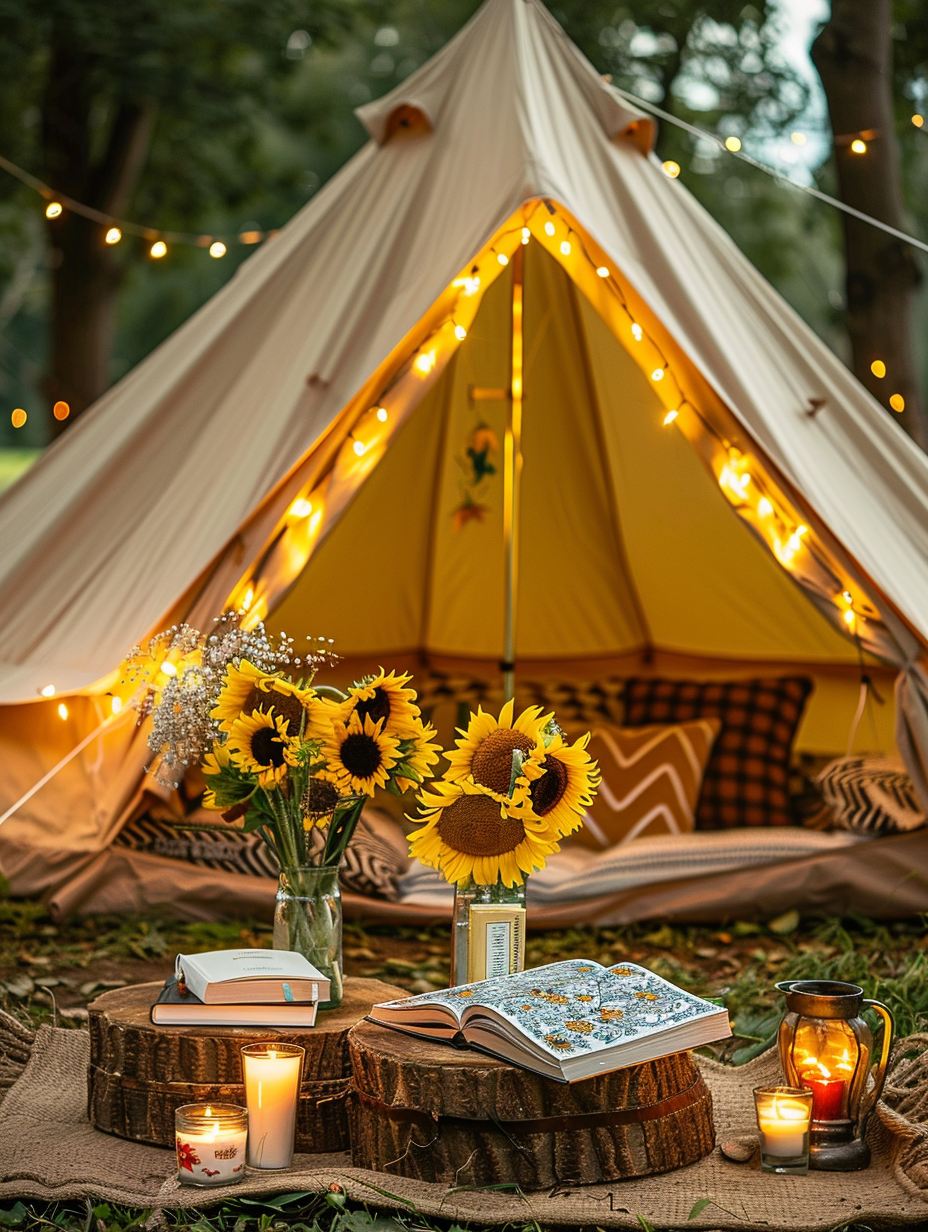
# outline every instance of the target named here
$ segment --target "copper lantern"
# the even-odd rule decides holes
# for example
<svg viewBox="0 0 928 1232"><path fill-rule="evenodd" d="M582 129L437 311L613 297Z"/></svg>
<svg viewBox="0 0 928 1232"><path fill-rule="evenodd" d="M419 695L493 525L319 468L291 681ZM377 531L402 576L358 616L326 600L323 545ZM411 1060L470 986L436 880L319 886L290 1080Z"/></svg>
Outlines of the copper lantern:
<svg viewBox="0 0 928 1232"><path fill-rule="evenodd" d="M865 1141L866 1121L882 1091L894 1030L892 1014L884 1004L864 998L862 987L837 981L787 981L775 986L786 995L787 1011L778 1033L779 1057L785 1081L792 1086L811 1089L813 1097L810 1137L810 1169L848 1171L866 1168L871 1156ZM874 1043L871 1031L861 1014L864 1008L874 1009L884 1020L879 1060L874 1064Z"/></svg>

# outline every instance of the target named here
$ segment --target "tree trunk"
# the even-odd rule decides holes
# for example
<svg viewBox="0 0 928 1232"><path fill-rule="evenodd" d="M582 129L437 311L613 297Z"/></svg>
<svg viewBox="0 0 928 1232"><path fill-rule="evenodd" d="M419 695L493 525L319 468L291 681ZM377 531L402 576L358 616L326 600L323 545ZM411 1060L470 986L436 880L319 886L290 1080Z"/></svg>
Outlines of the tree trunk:
<svg viewBox="0 0 928 1232"><path fill-rule="evenodd" d="M904 229L899 153L894 130L892 95L891 0L832 0L831 17L813 43L810 54L824 86L835 142L835 151L840 197L845 203L898 229ZM895 414L889 398L900 394L905 410L898 416L904 428L924 446L928 440L919 391L912 337L912 300L920 275L910 247L862 221L843 214L846 267L847 326L852 348L853 370L864 385ZM866 142L866 153L854 153L850 142L859 137ZM870 369L875 360L886 365L883 379Z"/></svg>
<svg viewBox="0 0 928 1232"><path fill-rule="evenodd" d="M52 302L49 376L45 391L50 403L67 401L71 413L65 421L52 420L53 434L58 434L108 388L118 292L126 263L117 257L117 248L105 245L106 226L66 210L62 216L47 223L52 250ZM47 179L54 188L109 215L119 216L126 211L148 152L155 114L154 105L124 101L117 109L102 158L91 162L91 57L72 52L65 36L51 54L43 104L43 139Z"/></svg>

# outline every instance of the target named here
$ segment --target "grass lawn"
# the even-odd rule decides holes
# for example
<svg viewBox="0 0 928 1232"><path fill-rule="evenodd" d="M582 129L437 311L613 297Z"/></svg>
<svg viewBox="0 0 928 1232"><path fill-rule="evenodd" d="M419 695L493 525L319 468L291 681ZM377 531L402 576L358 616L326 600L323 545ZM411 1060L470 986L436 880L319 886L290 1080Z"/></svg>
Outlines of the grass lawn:
<svg viewBox="0 0 928 1232"><path fill-rule="evenodd" d="M35 449L0 449L0 494L26 471L40 455L41 450Z"/></svg>
<svg viewBox="0 0 928 1232"><path fill-rule="evenodd" d="M606 963L626 959L638 962L698 993L725 996L738 1037L718 1050L723 1060L741 1064L768 1044L779 1020L775 981L792 978L836 978L861 984L868 995L887 1002L895 1011L900 1035L928 1030L928 936L923 919L887 924L858 919L803 921L792 912L766 926L737 922L725 928L652 926L532 933L527 940L528 967L572 956L592 957ZM254 921L214 924L184 924L158 919L95 917L55 925L38 903L0 899L0 1005L33 1024L51 1020L56 1005L61 1025L79 1027L86 1021L86 1003L108 987L167 977L177 950L270 945L270 926ZM165 1223L149 1224L151 1213L91 1206L22 1204L0 1208L0 1228L55 1228L96 1232L144 1226L175 1226L203 1232L272 1232L285 1228L320 1232L409 1232L433 1226L418 1215L387 1216L356 1207L346 1208L341 1195L291 1195L273 1202L231 1201L205 1214L167 1215ZM345 953L347 974L373 976L418 992L447 985L449 937L447 928L393 929L346 924Z"/></svg>

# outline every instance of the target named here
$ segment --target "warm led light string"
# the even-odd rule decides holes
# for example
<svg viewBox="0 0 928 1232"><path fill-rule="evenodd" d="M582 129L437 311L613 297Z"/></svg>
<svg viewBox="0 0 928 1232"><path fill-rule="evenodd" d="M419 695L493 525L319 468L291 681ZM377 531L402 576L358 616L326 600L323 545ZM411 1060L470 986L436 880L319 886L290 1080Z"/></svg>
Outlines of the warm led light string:
<svg viewBox="0 0 928 1232"><path fill-rule="evenodd" d="M251 246L273 236L275 231L244 231L233 237L181 232L146 226L121 219L82 203L66 194L59 193L0 154L0 168L35 191L46 201L45 216L51 220L59 219L67 211L99 224L103 232L102 239L104 244L111 247L121 242L124 235L132 235L150 242L149 256L157 261L167 255L169 243L206 248L212 258L220 258L228 252L227 244L234 241Z"/></svg>
<svg viewBox="0 0 928 1232"><path fill-rule="evenodd" d="M625 317L634 344L629 351L650 380L664 405L663 426L682 425L690 413L716 445L722 457L710 458L700 451L729 503L781 565L839 614L843 629L860 645L864 624L869 645L878 651L884 636L881 620L856 581L851 581L812 535L789 501L752 460L720 430L689 395L668 353L633 311L604 254L597 258L581 230L549 200L541 199L524 208L521 225L506 226L450 286L457 291L455 301L380 386L377 396L366 400L325 473L295 495L261 556L230 597L230 605L244 611L255 621L265 616L270 595L261 595L261 577L274 577L282 559L291 582L306 565L320 531L333 474L355 477L354 492L362 474L380 457L393 429L378 430L391 419L390 404L409 380L431 376L447 340L449 354L465 337L479 305L479 297L508 264L515 240L527 245L533 235L562 265L577 251ZM477 301L468 306L469 317L461 310L462 301ZM539 223L539 210L543 211L544 223Z"/></svg>

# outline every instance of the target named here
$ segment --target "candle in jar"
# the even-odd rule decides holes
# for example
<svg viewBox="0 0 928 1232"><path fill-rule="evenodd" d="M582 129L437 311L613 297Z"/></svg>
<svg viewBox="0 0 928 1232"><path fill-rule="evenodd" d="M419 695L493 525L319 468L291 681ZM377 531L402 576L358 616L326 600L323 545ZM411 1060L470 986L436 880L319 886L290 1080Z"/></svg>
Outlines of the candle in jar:
<svg viewBox="0 0 928 1232"><path fill-rule="evenodd" d="M839 1120L847 1116L844 1110L845 1104L846 1084L844 1078L832 1076L828 1069L819 1062L816 1067L805 1070L800 1076L800 1085L812 1090L812 1118L817 1121Z"/></svg>
<svg viewBox="0 0 928 1232"><path fill-rule="evenodd" d="M806 1138L810 1121L811 1101L800 1093L795 1095L772 1092L769 1098L757 1104L757 1119L762 1138L762 1151L764 1155L785 1158L795 1158L801 1156L806 1149Z"/></svg>
<svg viewBox="0 0 928 1232"><path fill-rule="evenodd" d="M273 1169L289 1167L294 1151L296 1116L304 1049L296 1045L274 1042L244 1046L241 1050L246 1098L249 1116L248 1166Z"/></svg>
<svg viewBox="0 0 928 1232"><path fill-rule="evenodd" d="M178 1180L183 1184L206 1186L234 1184L243 1179L245 1170L248 1114L245 1108L228 1104L194 1104L180 1106L175 1113L175 1140Z"/></svg>

